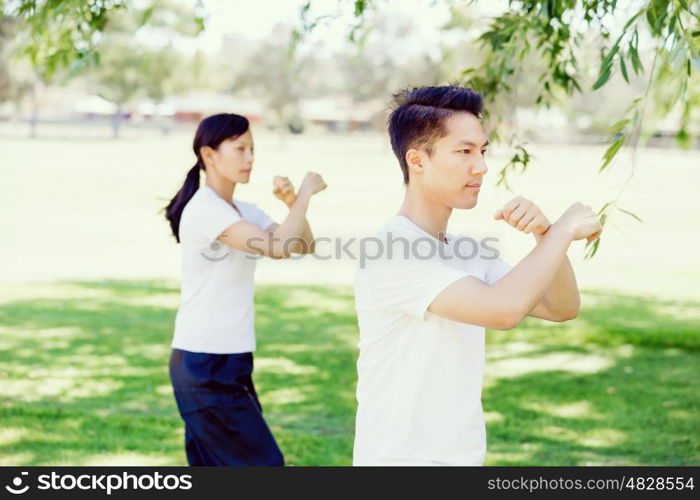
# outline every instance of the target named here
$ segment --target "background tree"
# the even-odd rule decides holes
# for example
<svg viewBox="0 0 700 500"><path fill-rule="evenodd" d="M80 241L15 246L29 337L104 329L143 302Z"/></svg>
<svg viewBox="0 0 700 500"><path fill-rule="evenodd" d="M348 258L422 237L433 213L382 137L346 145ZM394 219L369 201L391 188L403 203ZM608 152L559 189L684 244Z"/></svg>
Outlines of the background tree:
<svg viewBox="0 0 700 500"><path fill-rule="evenodd" d="M479 43L482 59L462 69L460 81L479 89L485 96L487 116L494 139L508 143L515 151L499 173L499 184L507 184L507 176L514 171L525 171L532 157L517 130L510 130L506 138L502 129L508 125L506 103L512 100L523 72L536 76L536 83L532 97L534 105L547 107L560 102L563 97L581 94L584 90L605 88L616 73L632 87L633 95L621 117L609 126L609 143L599 166L599 172L607 169L624 144L631 146L633 152L632 173L636 146L653 131L647 118L653 113L657 118L679 108L681 119L676 136L680 146L690 145L689 126L697 118L693 113L700 70L700 3L696 0L646 0L634 2L618 2L614 0L509 0L507 9L481 28L464 16L462 9L479 2L472 0L458 6L450 0L442 2L453 7L452 25L467 25L469 35ZM378 0L347 0L358 23L347 32L352 41L367 26L382 2ZM297 39L313 30L320 21L309 15L313 1L308 0L301 9ZM582 65L581 53L590 47L589 42L599 49L594 75L589 75L592 68ZM619 195L598 210L604 225L614 209L639 219L634 215L618 206ZM587 244L587 257L595 255L601 238ZM591 42L591 33L598 34Z"/></svg>
<svg viewBox="0 0 700 500"><path fill-rule="evenodd" d="M134 35L142 27L173 29L182 33L188 32L196 36L204 27L204 20L200 11L200 2L192 1L190 5L170 0L150 0L143 2L127 0L0 0L0 15L17 19L19 23L20 49L35 67L41 67L48 80L52 79L56 72L66 68L76 69L97 61L99 57L97 49L103 38L102 34L110 23L122 12L135 13L130 19L134 23L128 26Z"/></svg>
<svg viewBox="0 0 700 500"><path fill-rule="evenodd" d="M340 58L343 69L343 76L347 84L347 90L355 101L360 102L376 98L385 94L387 89L400 88L410 84L417 85L434 84L439 81L439 62L435 61L425 52L406 52L405 41L415 29L415 21L409 17L391 16L380 12L364 29L356 44L354 53L349 51Z"/></svg>
<svg viewBox="0 0 700 500"><path fill-rule="evenodd" d="M113 96L118 107L136 97L138 91L134 90L139 76L135 72L147 70L149 66L157 65L158 58L142 51L140 55L129 54L129 47L135 48L142 30L148 30L151 35L176 33L193 37L203 29L204 22L199 12L199 2L192 2L191 6L173 0L151 0L139 2L128 0L12 0L7 2L0 0L1 20L12 19L17 23L12 51L29 62L34 72L33 105L31 128L34 137L38 118L39 96L43 88L52 84L63 84L83 71L100 65L100 48L111 64L121 65L127 74L121 75L107 67L95 72L93 80L101 86L102 93ZM119 109L114 118L114 135L119 135ZM137 84L148 85L152 94L154 81L146 82L142 79ZM165 83L168 75L160 75L161 83Z"/></svg>
<svg viewBox="0 0 700 500"><path fill-rule="evenodd" d="M14 103L16 112L18 113L22 99L32 91L33 85L31 78L31 69L29 65L26 61L16 60L13 56L14 41L18 29L17 25L18 23L17 19L7 16L0 18L0 102L10 102Z"/></svg>
<svg viewBox="0 0 700 500"><path fill-rule="evenodd" d="M148 70L148 65L152 58L146 53L142 52L132 44L121 41L107 44L101 50L100 57L101 63L90 72L89 77L93 87L99 95L109 101L113 102L116 106L112 119L113 138L119 138L121 123L125 105L139 97L143 94L144 72Z"/></svg>
<svg viewBox="0 0 700 500"><path fill-rule="evenodd" d="M245 60L240 71L230 90L234 91L246 88L254 88L256 94L264 99L278 126L283 127L294 127L299 119L299 102L302 92L302 84L301 76L313 55L293 58L290 54L289 42L292 31L291 26L279 25L273 29L271 35L256 47Z"/></svg>

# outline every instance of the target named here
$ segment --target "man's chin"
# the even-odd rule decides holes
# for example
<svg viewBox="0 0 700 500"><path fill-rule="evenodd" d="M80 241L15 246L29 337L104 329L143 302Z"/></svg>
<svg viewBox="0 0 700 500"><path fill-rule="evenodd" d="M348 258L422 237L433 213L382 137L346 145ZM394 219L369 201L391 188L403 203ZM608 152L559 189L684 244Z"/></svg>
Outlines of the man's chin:
<svg viewBox="0 0 700 500"><path fill-rule="evenodd" d="M474 208L477 204L478 199L474 198L475 199L465 200L459 200L457 204L452 207L455 209L470 209Z"/></svg>

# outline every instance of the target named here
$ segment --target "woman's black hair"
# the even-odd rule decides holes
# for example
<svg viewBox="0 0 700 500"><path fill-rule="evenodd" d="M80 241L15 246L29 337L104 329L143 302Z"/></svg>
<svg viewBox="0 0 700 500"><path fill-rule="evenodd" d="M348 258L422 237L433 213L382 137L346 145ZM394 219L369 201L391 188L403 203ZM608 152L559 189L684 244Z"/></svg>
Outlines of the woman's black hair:
<svg viewBox="0 0 700 500"><path fill-rule="evenodd" d="M196 132L193 144L193 149L198 161L188 172L183 185L165 208L165 216L178 243L180 242L179 233L180 220L184 208L200 187L200 170L204 170L204 163L200 154L200 148L208 146L216 150L224 140L237 137L245 133L249 128L249 121L245 117L235 114L223 113L210 116L201 121Z"/></svg>

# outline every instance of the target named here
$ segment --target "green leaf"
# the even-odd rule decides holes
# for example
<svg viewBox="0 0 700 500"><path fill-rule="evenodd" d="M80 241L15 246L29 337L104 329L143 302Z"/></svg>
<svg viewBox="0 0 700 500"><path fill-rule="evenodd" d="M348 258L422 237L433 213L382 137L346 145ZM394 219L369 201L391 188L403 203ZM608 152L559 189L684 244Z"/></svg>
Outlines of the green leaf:
<svg viewBox="0 0 700 500"><path fill-rule="evenodd" d="M655 16L654 11L652 8L648 8L646 12L646 14L647 22L650 27L652 32L656 31L655 30L656 20Z"/></svg>
<svg viewBox="0 0 700 500"><path fill-rule="evenodd" d="M610 163L614 158L617 153L625 141L625 136L620 134L606 151L603 156L603 162L600 167L598 173L602 172Z"/></svg>
<svg viewBox="0 0 700 500"><path fill-rule="evenodd" d="M617 209L622 212L632 217L637 220L641 223L643 223L643 220L635 214L631 212L624 209L618 207Z"/></svg>
<svg viewBox="0 0 700 500"><path fill-rule="evenodd" d="M591 258L596 254L599 247L600 241L600 237L592 241L587 241L585 248L587 249L585 256L585 259L589 259Z"/></svg>
<svg viewBox="0 0 700 500"><path fill-rule="evenodd" d="M629 20L628 20L623 28L623 34L630 26L644 10L644 8L643 8L636 12Z"/></svg>
<svg viewBox="0 0 700 500"><path fill-rule="evenodd" d="M610 206L615 202L611 201L608 201L610 202L607 202L598 210L597 215L602 215L607 209Z"/></svg>
<svg viewBox="0 0 700 500"><path fill-rule="evenodd" d="M618 59L620 59L620 63L621 73L625 81L629 84L629 80L626 65L623 57L622 56Z"/></svg>
<svg viewBox="0 0 700 500"><path fill-rule="evenodd" d="M639 36L636 27L629 41L629 49L628 53L634 70L636 74L643 72L643 66L639 57L638 52L638 44Z"/></svg>
<svg viewBox="0 0 700 500"><path fill-rule="evenodd" d="M615 135L617 134L629 124L631 120L629 119L624 119L617 122L613 125L612 125L610 129L610 133L611 135Z"/></svg>
<svg viewBox="0 0 700 500"><path fill-rule="evenodd" d="M601 72L603 72L603 68L609 68L612 64L612 60L616 53L618 52L619 48L619 40L611 49L609 53L604 57L601 63Z"/></svg>
<svg viewBox="0 0 700 500"><path fill-rule="evenodd" d="M671 19L671 20L668 26L668 35L670 35L673 33L674 33L677 16L674 15Z"/></svg>
<svg viewBox="0 0 700 500"><path fill-rule="evenodd" d="M638 74L644 71L643 66L639 57L638 52L636 47L632 48L631 46L630 51L630 56L635 73Z"/></svg>
<svg viewBox="0 0 700 500"><path fill-rule="evenodd" d="M592 87L593 90L596 90L602 86L607 82L611 75L611 68L607 68L599 77Z"/></svg>

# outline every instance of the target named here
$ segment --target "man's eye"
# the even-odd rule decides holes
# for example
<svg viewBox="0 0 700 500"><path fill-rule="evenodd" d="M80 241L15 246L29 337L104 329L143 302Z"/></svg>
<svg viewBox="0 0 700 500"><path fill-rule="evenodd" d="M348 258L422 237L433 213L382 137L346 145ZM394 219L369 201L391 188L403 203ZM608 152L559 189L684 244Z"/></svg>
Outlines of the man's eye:
<svg viewBox="0 0 700 500"><path fill-rule="evenodd" d="M486 155L487 151L488 150L482 150L482 155Z"/></svg>
<svg viewBox="0 0 700 500"><path fill-rule="evenodd" d="M466 154L470 154L471 152L471 150L467 149L463 149L465 150L460 150Z"/></svg>

